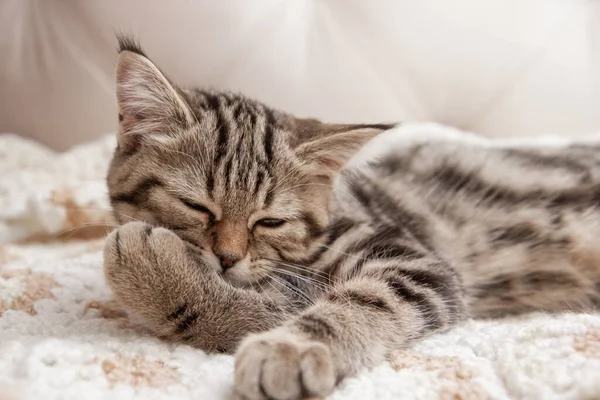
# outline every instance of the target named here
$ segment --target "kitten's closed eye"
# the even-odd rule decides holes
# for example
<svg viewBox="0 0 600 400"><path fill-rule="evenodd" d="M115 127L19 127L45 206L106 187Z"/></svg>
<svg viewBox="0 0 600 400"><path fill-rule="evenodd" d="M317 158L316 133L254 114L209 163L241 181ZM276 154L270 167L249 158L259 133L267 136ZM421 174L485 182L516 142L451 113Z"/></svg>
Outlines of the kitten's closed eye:
<svg viewBox="0 0 600 400"><path fill-rule="evenodd" d="M263 218L265 219L258 220L255 224L255 226L260 226L268 228L275 228L280 227L286 223L286 221L281 219L271 218Z"/></svg>
<svg viewBox="0 0 600 400"><path fill-rule="evenodd" d="M191 202L183 199L180 199L182 203L186 205L188 208L201 212L205 214L209 217L209 221L214 222L215 218L215 215L206 207L200 204Z"/></svg>

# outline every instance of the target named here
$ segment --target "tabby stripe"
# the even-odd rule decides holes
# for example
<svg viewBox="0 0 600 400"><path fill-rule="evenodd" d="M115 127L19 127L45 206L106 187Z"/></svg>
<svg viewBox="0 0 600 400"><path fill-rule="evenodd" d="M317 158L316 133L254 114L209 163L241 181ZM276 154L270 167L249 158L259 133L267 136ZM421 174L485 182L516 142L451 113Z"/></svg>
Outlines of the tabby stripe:
<svg viewBox="0 0 600 400"><path fill-rule="evenodd" d="M351 182L350 189L352 193L367 210L372 212L375 209L379 210L382 214L396 222L399 227L413 235L423 246L429 250L433 248L429 242L430 236L427 228L429 224L425 218L417 214L411 212L402 206L398 201L391 199L389 195L370 180L363 177L363 179L356 178ZM371 215L375 218L380 219L375 215Z"/></svg>
<svg viewBox="0 0 600 400"><path fill-rule="evenodd" d="M372 203L375 199L367 193L362 184L357 177L355 177L347 181L350 182L350 189L354 198L359 202L361 206L368 210L372 207Z"/></svg>
<svg viewBox="0 0 600 400"><path fill-rule="evenodd" d="M206 182L207 180L207 190L209 194L209 195L212 199L212 193L214 189L215 183L214 172L212 167L208 172Z"/></svg>
<svg viewBox="0 0 600 400"><path fill-rule="evenodd" d="M264 202L265 206L265 208L271 205L272 202L274 197L275 192L271 189L268 189L266 193Z"/></svg>
<svg viewBox="0 0 600 400"><path fill-rule="evenodd" d="M253 172L248 169L247 173L249 181L252 181L252 177L257 177L257 174L263 173L263 175L261 179L256 178L253 192L255 196L257 195L261 184L264 179L264 174L261 169L260 163L256 156L255 141L255 129L254 122L251 122L249 129L251 130L248 136L249 140L246 150L248 160L253 160L256 165L255 166Z"/></svg>
<svg viewBox="0 0 600 400"><path fill-rule="evenodd" d="M364 257L361 257L352 267L349 272L348 271L345 275L346 279L349 279L357 276L360 272L365 264L366 262L367 264L368 259Z"/></svg>
<svg viewBox="0 0 600 400"><path fill-rule="evenodd" d="M539 290L545 289L541 286L568 286L577 287L581 285L571 273L566 273L555 271L531 271L523 274L520 279L525 286L529 286Z"/></svg>
<svg viewBox="0 0 600 400"><path fill-rule="evenodd" d="M508 292L512 289L513 283L513 276L508 275L504 274L499 274L492 278L488 279L488 283L481 284L474 287L476 292L476 297L487 297L494 293L503 293Z"/></svg>
<svg viewBox="0 0 600 400"><path fill-rule="evenodd" d="M305 314L298 317L294 323L295 326L303 333L307 334L311 338L315 339L322 338L335 338L337 335L335 330L331 324L322 318L317 316L313 314Z"/></svg>
<svg viewBox="0 0 600 400"><path fill-rule="evenodd" d="M238 138L238 142L236 146L236 150L234 154L240 157L247 154L248 153L247 151L243 151L244 140L245 140L244 130L240 130L239 125L237 129L239 134ZM250 138L252 135L251 133Z"/></svg>
<svg viewBox="0 0 600 400"><path fill-rule="evenodd" d="M453 277L449 276L444 276L433 272L427 269L411 269L397 268L395 273L404 277L416 283L416 284L425 286L433 290L437 293L442 296L443 299L449 301L454 305L457 298L457 290L455 282L453 282ZM450 267L444 266L444 267L448 268Z"/></svg>
<svg viewBox="0 0 600 400"><path fill-rule="evenodd" d="M253 190L253 196L257 196L260 190L260 189L265 177L265 173L263 171L259 171L256 173L256 177L255 184Z"/></svg>
<svg viewBox="0 0 600 400"><path fill-rule="evenodd" d="M417 250L410 246L398 243L394 243L389 245L383 243L371 246L367 252L362 256L367 260L390 259L395 259L402 261L413 260L426 257L427 255Z"/></svg>
<svg viewBox="0 0 600 400"><path fill-rule="evenodd" d="M228 124L224 117L220 111L217 112L218 134L218 140L216 148L217 152L214 163L217 165L226 153L229 132L228 128Z"/></svg>
<svg viewBox="0 0 600 400"><path fill-rule="evenodd" d="M328 229L328 236L325 245L328 246L332 245L336 240L348 232L355 224L352 220L345 218L341 218L335 220L331 222L327 229Z"/></svg>
<svg viewBox="0 0 600 400"><path fill-rule="evenodd" d="M600 185L593 185L583 188L577 188L551 192L538 189L527 192L518 192L506 187L486 182L479 177L460 170L450 165L445 165L434 172L428 179L431 184L435 184L447 193L456 193L461 192L476 197L478 201L489 204L506 207L513 207L519 204L527 203L546 206L550 208L580 205L581 206L594 206L600 203Z"/></svg>
<svg viewBox="0 0 600 400"><path fill-rule="evenodd" d="M115 248L118 260L121 261L122 261L122 256L120 240L120 233L118 229L117 228L115 235Z"/></svg>
<svg viewBox="0 0 600 400"><path fill-rule="evenodd" d="M307 265L311 265L315 263L328 249L326 247L320 246L311 254L309 254L307 258L301 260L297 260L297 262L300 262Z"/></svg>
<svg viewBox="0 0 600 400"><path fill-rule="evenodd" d="M388 284L394 292L396 296L410 304L417 309L420 313L427 321L428 328L433 329L438 329L443 325L439 318L437 310L434 304L430 302L426 294L418 292L411 288L404 282L394 279L396 280L388 280Z"/></svg>
<svg viewBox="0 0 600 400"><path fill-rule="evenodd" d="M446 286L448 282L448 277L442 276L431 271L426 269L409 269L397 268L395 272L421 285L424 285L434 290L438 288ZM430 268L432 266L427 266Z"/></svg>
<svg viewBox="0 0 600 400"><path fill-rule="evenodd" d="M531 223L519 223L511 226L496 228L489 230L488 234L493 244L498 245L507 245L509 246L540 239L540 234Z"/></svg>
<svg viewBox="0 0 600 400"><path fill-rule="evenodd" d="M291 263L295 262L295 260L291 259L284 255L282 251L278 248L271 246L271 249L275 250L279 258L280 259L286 262L290 262Z"/></svg>
<svg viewBox="0 0 600 400"><path fill-rule="evenodd" d="M385 266L371 271L370 273L375 275L382 276L386 279L390 279L403 278L420 285L424 285L431 289L442 288L447 289L448 285L454 283L458 284L458 280L451 271L446 274L439 274L429 270L432 268L436 268L436 265L430 263L426 266L421 265L419 268L407 268L400 265ZM443 268L449 270L450 266L444 265Z"/></svg>
<svg viewBox="0 0 600 400"><path fill-rule="evenodd" d="M218 110L220 106L218 97L216 94L205 92L204 97L208 105L211 110L216 111Z"/></svg>
<svg viewBox="0 0 600 400"><path fill-rule="evenodd" d="M238 173L240 177L241 185L244 189L249 187L249 179L251 179L250 174L251 176L251 172L254 177L254 172L256 172L248 168L242 168L240 167L240 163L238 161Z"/></svg>
<svg viewBox="0 0 600 400"><path fill-rule="evenodd" d="M232 116L233 120L239 123L242 118L241 118L244 113L245 110L244 103L240 102L237 102L233 108L232 111Z"/></svg>
<svg viewBox="0 0 600 400"><path fill-rule="evenodd" d="M317 262L321 257L324 254L329 250L331 245L340 237L349 231L354 225L352 221L344 218L332 222L327 228L326 234L327 234L326 240L311 254L307 258L300 260L293 260L296 262L300 262L311 265ZM323 269L323 273L327 273L328 269L332 269L336 266L332 265Z"/></svg>
<svg viewBox="0 0 600 400"><path fill-rule="evenodd" d="M321 236L324 232L324 227L321 226L313 215L307 212L300 213L299 219L306 225L308 232L310 240L311 239Z"/></svg>
<svg viewBox="0 0 600 400"><path fill-rule="evenodd" d="M143 180L138 184L136 185L134 189L128 192L124 193L118 193L111 196L111 200L114 202L120 202L132 204L138 204L146 199L150 190L156 186L163 186L162 182L155 177L151 177Z"/></svg>
<svg viewBox="0 0 600 400"><path fill-rule="evenodd" d="M251 112L249 109L250 123L250 127L253 133L254 132L257 130L255 129L257 122L257 116L256 112L252 110ZM254 134L252 134L251 137L254 138Z"/></svg>
<svg viewBox="0 0 600 400"><path fill-rule="evenodd" d="M578 188L578 190L564 191L560 192L556 195L552 196L552 194L548 195L551 199L548 203L548 207L555 208L562 208L569 205L577 205L587 207L595 207L600 205L600 184L596 184L585 188Z"/></svg>
<svg viewBox="0 0 600 400"><path fill-rule="evenodd" d="M380 243L389 243L391 238L399 239L405 236L399 227L395 226L385 225L381 225L376 232L369 236L364 236L353 245L350 247L349 252L355 252L368 251L371 247L376 245Z"/></svg>
<svg viewBox="0 0 600 400"><path fill-rule="evenodd" d="M392 175L400 173L407 170L410 170L413 158L418 155L425 145L419 144L414 146L409 150L409 154L405 157L400 157L396 154L392 154L384 157L378 160L370 162L369 164L372 168L377 169L383 170L387 175Z"/></svg>
<svg viewBox="0 0 600 400"><path fill-rule="evenodd" d="M432 173L430 179L433 183L438 185L445 191L452 193L462 192L473 195L486 202L497 203L502 203L505 205L513 205L520 202L522 196L514 192L510 189L489 184L478 177L461 170L454 166L448 165L444 165Z"/></svg>
<svg viewBox="0 0 600 400"><path fill-rule="evenodd" d="M272 111L265 107L264 110L266 117L265 125L264 148L266 158L266 162L269 167L272 160L273 153L272 144L275 126L276 122Z"/></svg>
<svg viewBox="0 0 600 400"><path fill-rule="evenodd" d="M306 262L312 264L318 261L322 255L326 253L335 242L339 238L347 233L351 229L353 228L354 224L351 220L345 219L341 219L333 222L328 228L328 235L326 240L319 248ZM345 251L346 254L340 252L337 258L322 267L324 273L333 278L337 277L337 275L342 264L347 260L349 251Z"/></svg>
<svg viewBox="0 0 600 400"><path fill-rule="evenodd" d="M575 159L569 159L556 154L552 155L548 155L532 152L532 148L527 151L520 149L506 149L502 152L506 157L515 159L525 165L532 166L537 168L560 169L566 169L576 173L583 174L583 181L590 178L590 172L587 166L581 164Z"/></svg>
<svg viewBox="0 0 600 400"><path fill-rule="evenodd" d="M214 163L218 164L221 159L225 154L227 149L227 144L229 133L229 125L227 120L221 109L220 100L224 100L224 97L221 98L217 95L210 94L207 97L211 106L215 112L217 120L216 124L218 132L218 139L216 147L217 152Z"/></svg>
<svg viewBox="0 0 600 400"><path fill-rule="evenodd" d="M476 297L490 297L513 290L520 285L524 286L533 291L550 291L558 286L570 286L575 287L579 286L579 282L567 273L552 271L531 271L519 275L499 274L489 280L489 283L479 285L475 288L479 293Z"/></svg>
<svg viewBox="0 0 600 400"><path fill-rule="evenodd" d="M169 315L167 316L167 320L168 320L172 321L177 319L181 316L186 312L188 306L184 302L179 308Z"/></svg>
<svg viewBox="0 0 600 400"><path fill-rule="evenodd" d="M200 314L196 312L192 312L192 313L179 322L174 332L177 334L181 334L188 330L195 322L198 318Z"/></svg>
<svg viewBox="0 0 600 400"><path fill-rule="evenodd" d="M363 293L353 290L348 289L340 293L334 292L329 295L329 300L335 302L345 304L349 302L359 306L371 309L375 311L382 312L392 313L394 312L390 305L382 298L376 295Z"/></svg>
<svg viewBox="0 0 600 400"><path fill-rule="evenodd" d="M232 182L232 178L231 174L232 166L234 160L235 154L231 154L228 158L225 165L225 173L224 171L225 178L225 182L224 186L227 190L231 190L232 189L230 186Z"/></svg>

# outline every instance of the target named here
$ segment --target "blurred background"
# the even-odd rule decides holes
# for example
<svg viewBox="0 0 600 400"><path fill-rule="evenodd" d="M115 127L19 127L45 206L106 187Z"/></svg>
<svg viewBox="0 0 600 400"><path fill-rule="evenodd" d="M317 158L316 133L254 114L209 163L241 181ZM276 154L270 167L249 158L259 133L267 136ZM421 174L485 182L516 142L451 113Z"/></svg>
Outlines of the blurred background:
<svg viewBox="0 0 600 400"><path fill-rule="evenodd" d="M494 137L552 134L577 136L600 131L600 0L223 0L219 1L101 0L0 0L0 132L12 132L38 140L59 151L114 131L117 119L113 72L116 53L115 31L136 35L149 55L174 82L184 86L210 87L242 92L286 111L336 122L433 121Z"/></svg>

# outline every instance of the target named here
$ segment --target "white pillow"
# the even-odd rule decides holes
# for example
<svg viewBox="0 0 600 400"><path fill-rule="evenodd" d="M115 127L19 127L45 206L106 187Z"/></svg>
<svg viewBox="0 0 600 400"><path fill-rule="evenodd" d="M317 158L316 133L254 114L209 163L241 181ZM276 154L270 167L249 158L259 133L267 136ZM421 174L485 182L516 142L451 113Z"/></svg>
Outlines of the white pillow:
<svg viewBox="0 0 600 400"><path fill-rule="evenodd" d="M291 112L341 122L373 122L405 120L434 121L496 137L551 134L576 136L600 129L600 4L593 0L268 0L186 1L166 2L159 0L48 1L4 0L0 6L0 130L18 132L37 137L59 149L114 129L116 118L112 73L115 54L114 30L136 34L149 54L173 80L184 85L210 86L239 91Z"/></svg>

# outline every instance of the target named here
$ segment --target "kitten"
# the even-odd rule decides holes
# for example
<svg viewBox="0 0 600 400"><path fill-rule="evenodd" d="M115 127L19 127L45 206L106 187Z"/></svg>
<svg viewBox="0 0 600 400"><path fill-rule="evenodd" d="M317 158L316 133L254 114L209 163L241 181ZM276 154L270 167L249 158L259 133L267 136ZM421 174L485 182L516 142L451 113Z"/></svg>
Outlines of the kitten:
<svg viewBox="0 0 600 400"><path fill-rule="evenodd" d="M117 298L161 337L194 345L207 351L236 352L235 390L242 399L292 399L329 394L340 380L384 360L388 352L455 325L466 317L490 317L536 310L587 310L600 305L600 145L535 149L484 146L472 140L408 142L400 129L387 125L332 125L313 120L295 118L237 94L181 89L172 84L131 39L121 38L116 72L119 113L118 145L108 173L110 199L121 226L106 238L105 275Z"/></svg>

